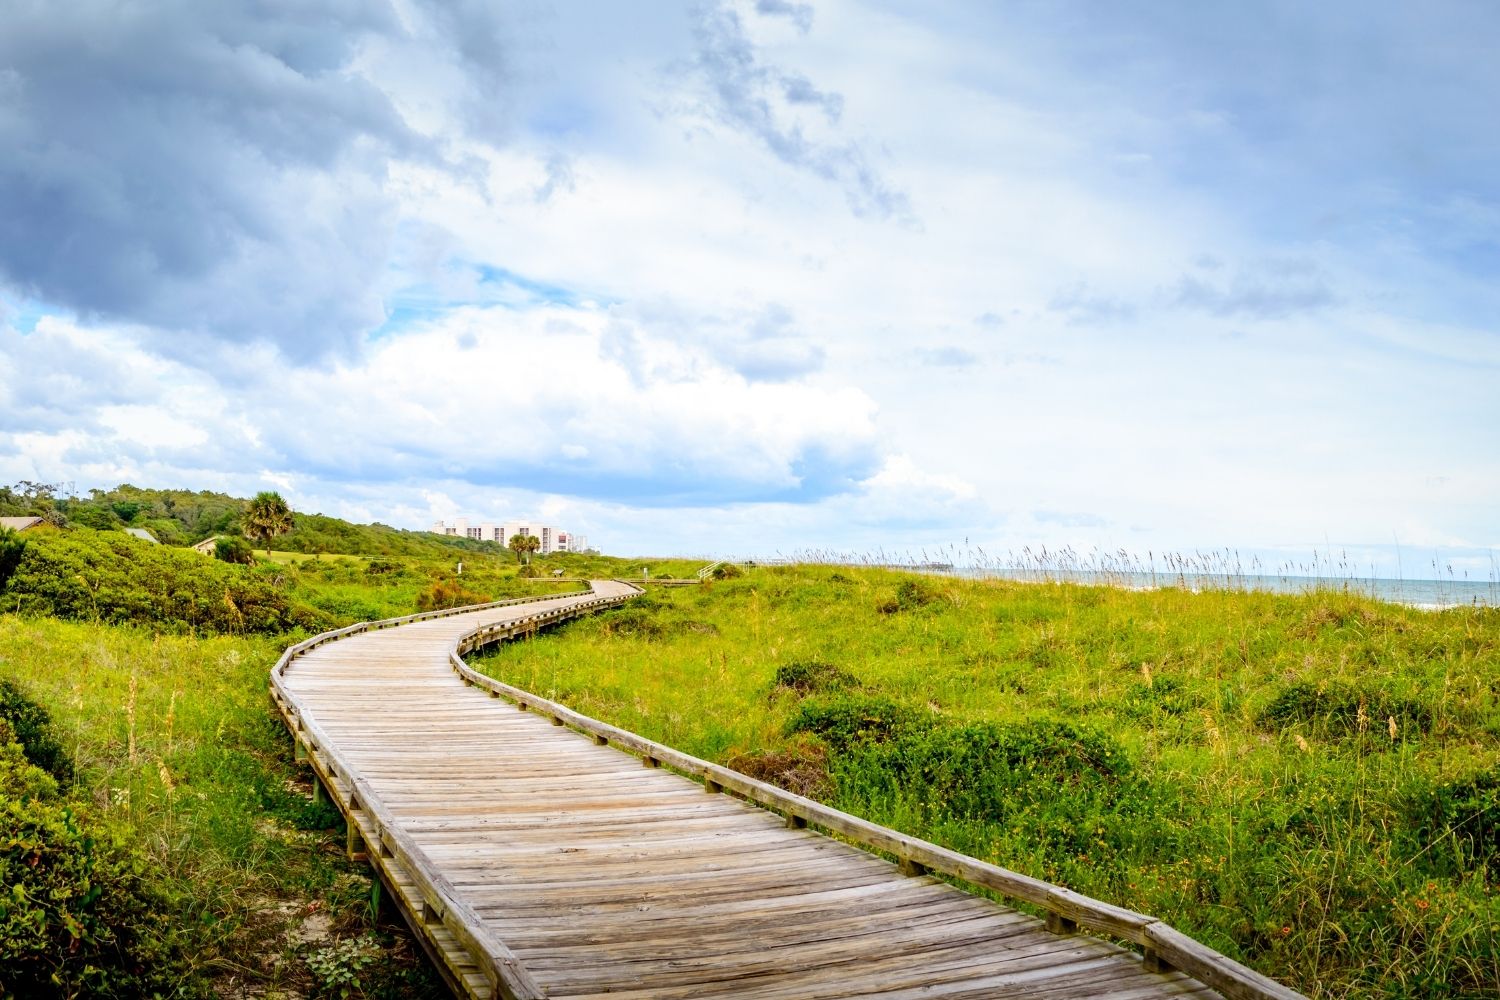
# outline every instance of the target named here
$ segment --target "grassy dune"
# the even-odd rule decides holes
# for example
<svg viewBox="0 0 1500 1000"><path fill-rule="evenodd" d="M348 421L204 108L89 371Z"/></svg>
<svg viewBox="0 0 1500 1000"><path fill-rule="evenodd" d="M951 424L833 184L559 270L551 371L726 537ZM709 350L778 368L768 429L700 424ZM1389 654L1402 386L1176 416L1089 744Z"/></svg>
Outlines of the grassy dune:
<svg viewBox="0 0 1500 1000"><path fill-rule="evenodd" d="M493 653L477 661L494 675L613 723L991 861L1163 918L1230 955L1317 997L1491 997L1500 988L1500 611L1464 608L1433 614L1330 592L1299 596L1236 592L1131 591L913 577L874 570L786 567L762 569L703 588L655 591L638 604Z"/></svg>
<svg viewBox="0 0 1500 1000"><path fill-rule="evenodd" d="M312 805L305 773L294 767L285 730L268 709L265 680L283 644L274 638L158 636L142 629L0 615L0 672L50 712L56 737L71 762L72 808L93 836L117 842L132 858L177 938L167 979L178 996L338 996L336 977L350 972L365 985L350 996L445 996L410 945L384 930L368 934L370 882L364 869L344 862L338 816L330 807ZM54 993L111 996L120 980L88 979L65 945L53 957L63 980ZM45 908L56 920L67 905Z"/></svg>

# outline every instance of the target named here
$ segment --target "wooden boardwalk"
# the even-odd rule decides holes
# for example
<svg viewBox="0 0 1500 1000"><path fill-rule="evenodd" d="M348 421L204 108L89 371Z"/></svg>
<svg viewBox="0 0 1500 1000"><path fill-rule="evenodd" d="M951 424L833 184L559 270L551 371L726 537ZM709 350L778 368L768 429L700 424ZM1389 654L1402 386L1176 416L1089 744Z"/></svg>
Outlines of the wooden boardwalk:
<svg viewBox="0 0 1500 1000"><path fill-rule="evenodd" d="M404 619L328 633L288 650L272 675L272 695L325 788L349 821L349 853L368 860L456 993L475 997L758 998L1038 998L1271 997L1287 1000L1299 996L1146 917L1112 907L889 831L574 713L467 670L459 651L614 604L637 592L629 584L596 580L590 593ZM1046 921L978 897L925 873L942 871L1035 904L1049 913ZM1141 953L1077 932L1080 924L1137 944ZM817 830L887 851L897 863Z"/></svg>

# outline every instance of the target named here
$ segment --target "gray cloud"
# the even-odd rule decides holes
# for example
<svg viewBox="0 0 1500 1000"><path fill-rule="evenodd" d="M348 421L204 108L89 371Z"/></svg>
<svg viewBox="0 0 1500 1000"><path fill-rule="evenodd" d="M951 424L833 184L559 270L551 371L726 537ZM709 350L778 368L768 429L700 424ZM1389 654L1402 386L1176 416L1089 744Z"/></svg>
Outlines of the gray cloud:
<svg viewBox="0 0 1500 1000"><path fill-rule="evenodd" d="M794 113L797 107L815 107L830 125L837 123L843 107L842 95L820 90L803 76L761 63L737 11L722 5L702 8L693 28L698 47L694 68L707 88L707 111L713 118L756 137L780 161L841 185L852 211L863 217L910 219L911 211L907 195L891 186L871 163L861 144L851 141L822 142L809 137ZM773 2L762 12L780 14L797 5Z"/></svg>
<svg viewBox="0 0 1500 1000"><path fill-rule="evenodd" d="M978 362L978 355L966 349L954 346L922 349L916 353L922 364L931 367L940 367L960 369L970 367Z"/></svg>
<svg viewBox="0 0 1500 1000"><path fill-rule="evenodd" d="M1338 299L1321 270L1313 263L1295 260L1269 260L1238 268L1227 278L1218 273L1223 269L1217 262L1211 267L1201 267L1199 273L1183 274L1170 300L1176 306L1204 311L1220 317L1243 317L1268 320L1321 309L1336 304ZM1212 277L1200 273L1204 270L1214 272Z"/></svg>
<svg viewBox="0 0 1500 1000"><path fill-rule="evenodd" d="M270 17L260 3L202 4L184 0L135 6L87 0L62 6L35 0L15 0L0 13L0 226L0 280L27 295L93 319L121 320L176 332L174 354L190 353L192 336L276 343L288 357L305 360L350 347L358 335L384 319L378 289L396 220L383 184L392 158L427 158L427 144L404 121L385 92L356 68L361 47L373 39L406 40L406 28L387 4L335 0L286 6ZM465 65L490 67L475 90L494 91L500 45L493 22L465 5L422 8Z"/></svg>
<svg viewBox="0 0 1500 1000"><path fill-rule="evenodd" d="M1061 289L1053 295L1048 304L1049 309L1063 315L1070 324L1081 325L1122 322L1134 319L1137 312L1136 306L1128 301L1094 290L1087 282L1080 281Z"/></svg>
<svg viewBox="0 0 1500 1000"><path fill-rule="evenodd" d="M785 17L792 21L803 34L810 30L814 17L813 6L809 3L786 0L756 0L755 11L763 16L776 16Z"/></svg>

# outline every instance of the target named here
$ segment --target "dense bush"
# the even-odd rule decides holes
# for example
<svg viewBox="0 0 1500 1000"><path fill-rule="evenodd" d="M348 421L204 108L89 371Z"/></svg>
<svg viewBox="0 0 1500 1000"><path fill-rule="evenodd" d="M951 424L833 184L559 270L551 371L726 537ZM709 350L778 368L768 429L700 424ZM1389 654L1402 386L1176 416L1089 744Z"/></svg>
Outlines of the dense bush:
<svg viewBox="0 0 1500 1000"><path fill-rule="evenodd" d="M27 547L27 542L19 533L7 528L0 528L0 593L5 590L9 580L21 562Z"/></svg>
<svg viewBox="0 0 1500 1000"><path fill-rule="evenodd" d="M191 551L142 544L124 534L82 529L32 539L5 593L0 596L0 610L115 623L129 622L223 633L279 633L298 627L316 631L327 625L326 617L311 608L293 603L267 573L212 560Z"/></svg>
<svg viewBox="0 0 1500 1000"><path fill-rule="evenodd" d="M59 780L65 779L71 771L72 764L66 752L54 733L49 713L10 679L0 679L0 724L8 725L12 738L19 744L29 761Z"/></svg>
<svg viewBox="0 0 1500 1000"><path fill-rule="evenodd" d="M143 859L61 793L54 779L26 758L8 723L0 721L0 884L6 888L0 896L0 995L19 997L138 997L191 995L191 976L181 953L179 932L167 916L170 904L151 888Z"/></svg>
<svg viewBox="0 0 1500 1000"><path fill-rule="evenodd" d="M789 735L804 732L819 736L836 750L845 750L854 745L885 742L920 733L935 724L932 714L881 696L844 695L826 700L808 701L788 720L786 731Z"/></svg>
<svg viewBox="0 0 1500 1000"><path fill-rule="evenodd" d="M858 686L858 678L828 662L815 660L789 662L778 667L775 674L774 686L804 694L818 692L839 691Z"/></svg>
<svg viewBox="0 0 1500 1000"><path fill-rule="evenodd" d="M253 551L248 541L241 536L225 536L217 539L214 548L214 555L216 559L228 563L243 565L253 565L254 561Z"/></svg>
<svg viewBox="0 0 1500 1000"><path fill-rule="evenodd" d="M1401 697L1375 687L1333 682L1320 683L1298 682L1283 687L1259 716L1261 724L1274 730L1297 726L1305 727L1310 735L1331 739L1348 738L1367 731L1382 733L1394 724L1393 740L1430 731L1434 716L1430 707L1416 699Z"/></svg>

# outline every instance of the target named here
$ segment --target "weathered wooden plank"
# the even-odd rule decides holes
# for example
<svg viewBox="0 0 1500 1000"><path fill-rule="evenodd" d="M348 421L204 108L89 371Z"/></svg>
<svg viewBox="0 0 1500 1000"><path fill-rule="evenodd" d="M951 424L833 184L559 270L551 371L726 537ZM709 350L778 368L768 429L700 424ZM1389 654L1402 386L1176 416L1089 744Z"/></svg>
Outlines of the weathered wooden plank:
<svg viewBox="0 0 1500 1000"><path fill-rule="evenodd" d="M1211 995L1203 983L1215 976L1245 985L1239 966L1147 917L901 835L604 724L472 672L455 651L609 604L592 597L557 597L413 617L396 630L372 622L292 647L273 674L273 697L345 810L357 805L356 842L385 874L464 992L483 997L493 981L505 996L755 997L770 1000L879 996L1143 997ZM893 854L912 872L930 868L1041 906L1055 917L1145 945L1170 965L1207 968L1203 981L1178 972L1156 974L1118 947L1087 936L1048 934L1039 921L924 877L903 877L893 863L804 828L808 825ZM1291 997L1253 990L1228 996Z"/></svg>

